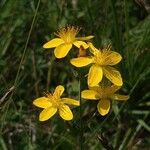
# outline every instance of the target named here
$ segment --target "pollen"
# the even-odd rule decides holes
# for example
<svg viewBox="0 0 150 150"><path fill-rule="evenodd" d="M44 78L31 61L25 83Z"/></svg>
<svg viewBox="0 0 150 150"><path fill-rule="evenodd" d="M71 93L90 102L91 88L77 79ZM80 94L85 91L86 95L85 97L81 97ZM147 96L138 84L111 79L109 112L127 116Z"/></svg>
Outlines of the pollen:
<svg viewBox="0 0 150 150"><path fill-rule="evenodd" d="M63 40L64 40L65 43L69 44L74 42L76 37L76 36L80 30L80 28L79 27L69 26L67 27L66 27L59 29L60 30L56 32L55 35L59 37Z"/></svg>

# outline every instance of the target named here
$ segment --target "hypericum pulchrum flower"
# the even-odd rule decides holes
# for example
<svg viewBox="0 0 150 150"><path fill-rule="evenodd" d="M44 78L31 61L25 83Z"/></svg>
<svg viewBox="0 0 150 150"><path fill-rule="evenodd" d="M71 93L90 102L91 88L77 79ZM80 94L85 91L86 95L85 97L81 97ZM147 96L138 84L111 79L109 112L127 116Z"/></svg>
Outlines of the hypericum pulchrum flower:
<svg viewBox="0 0 150 150"><path fill-rule="evenodd" d="M43 48L55 48L54 51L55 57L58 58L64 58L68 53L72 47L72 45L74 45L79 48L81 47L79 46L83 46L85 49L89 47L84 41L87 40L91 39L95 36L80 37L76 37L76 36L78 33L80 29L81 28L76 27L76 28L72 26L69 26L65 28L61 28L56 34L57 37L58 35L58 38L55 38L51 40L45 44L44 43Z"/></svg>
<svg viewBox="0 0 150 150"><path fill-rule="evenodd" d="M103 86L98 86L92 87L88 90L86 90L82 91L82 95L81 93L82 98L89 100L97 100L99 101L97 107L99 113L103 116L107 114L108 114L109 110L110 110L110 106L111 100L118 100L122 101L130 99L129 98L129 96L125 95L116 94L115 92L119 90L120 88L120 87L113 85L112 86L102 87Z"/></svg>
<svg viewBox="0 0 150 150"><path fill-rule="evenodd" d="M73 99L67 98L63 98L59 97L63 94L64 90L64 87L60 85L58 86L57 86L53 94L49 93L50 94L46 94L46 96L38 98L33 101L33 104L38 107L45 109L40 113L39 118L40 121L45 121L52 117L58 110L59 115L65 120L71 120L73 119L73 115L71 110L70 109L66 104L72 105L79 106L79 101Z"/></svg>
<svg viewBox="0 0 150 150"><path fill-rule="evenodd" d="M116 52L112 51L109 49L105 49L99 50L94 47L92 43L89 43L89 47L91 48L91 53L92 51L93 56L80 57L71 59L71 64L77 67L82 67L91 64L93 65L90 68L88 75L88 85L90 86L94 86L98 85L99 81L100 83L104 74L106 78L107 78L114 84L118 86L122 86L123 82L122 83L122 78L120 72L118 71L114 68L111 66L118 64L121 60L122 58L120 54Z"/></svg>

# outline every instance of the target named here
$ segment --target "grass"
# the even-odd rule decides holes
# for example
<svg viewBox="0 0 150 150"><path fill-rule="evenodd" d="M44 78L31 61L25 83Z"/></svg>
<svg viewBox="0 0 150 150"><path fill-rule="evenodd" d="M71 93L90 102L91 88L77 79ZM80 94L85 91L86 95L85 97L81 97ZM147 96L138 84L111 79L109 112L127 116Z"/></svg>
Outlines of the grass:
<svg viewBox="0 0 150 150"><path fill-rule="evenodd" d="M121 103L113 102L111 112L105 117L100 116L97 112L95 103L83 103L82 109L83 141L82 145L84 149L96 150L99 149L116 149L120 150L129 149L148 149L150 145L150 120L149 122L150 113L149 109L150 105L149 98L150 100L150 60L149 62L150 54L150 19L149 10L150 4L146 0L141 3L137 3L137 1L101 0L63 1L59 0L55 1L41 0L19 1L5 0L1 0L0 5L0 23L1 27L0 32L0 96L0 149L4 150L37 149L43 150L48 149L56 150L57 149L63 150L70 149L80 149L80 112L78 108L74 109L75 119L70 122L64 122L58 117L54 117L46 122L39 122L38 119L39 110L32 105L34 99L42 95L44 91L52 90L59 84L65 85L66 90L64 95L78 99L79 86L77 69L72 67L69 62L71 55L66 59L59 60L54 58L52 50L45 50L41 47L46 41L54 37L54 32L60 27L68 24L82 26L81 35L89 35L93 34L95 37L94 42L97 47L104 47L111 43L113 49L122 54L123 58L122 62L119 67L124 80L124 84L121 93L130 94L130 98L127 102ZM83 75L81 87L83 89L87 88L85 75L88 69L80 70Z"/></svg>

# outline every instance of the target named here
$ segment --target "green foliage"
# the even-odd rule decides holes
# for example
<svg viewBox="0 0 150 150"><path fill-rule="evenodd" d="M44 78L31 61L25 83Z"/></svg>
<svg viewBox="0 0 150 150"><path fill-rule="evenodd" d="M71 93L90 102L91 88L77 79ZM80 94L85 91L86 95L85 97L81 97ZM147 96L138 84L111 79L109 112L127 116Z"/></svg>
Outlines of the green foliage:
<svg viewBox="0 0 150 150"><path fill-rule="evenodd" d="M74 0L57 0L53 1L45 0L27 0L25 1L1 0L0 5L0 90L0 149L5 150L10 149L21 150L19 149L29 150L38 149L43 150L47 149L54 150L79 149L80 137L80 127L79 108L74 108L74 120L70 122L64 122L57 116L46 122L39 122L38 119L39 110L32 105L33 100L48 90L52 90L59 84L64 85L66 89L65 94L76 99L79 97L79 93L78 70L83 76L81 88L84 89L87 87L85 74L87 74L87 70L80 70L72 67L69 61L71 54L67 59L55 59L53 55L53 50L45 50L41 47L46 41L54 37L54 33L58 28L68 24L82 26L81 35L95 35L95 45L98 47L104 47L111 43L114 50L122 54L123 58L122 62L119 68L123 75L124 85L121 92L126 94L130 94L130 99L123 103L113 102L112 110L107 116L103 117L98 114L96 109L96 103L83 102L83 122L84 136L83 143L84 149L96 150L105 148L108 149L117 149L121 150L128 149L148 149L150 146L150 100L150 60L150 19L149 10L150 4L146 0L142 3L135 1L103 0L84 0L80 1Z"/></svg>

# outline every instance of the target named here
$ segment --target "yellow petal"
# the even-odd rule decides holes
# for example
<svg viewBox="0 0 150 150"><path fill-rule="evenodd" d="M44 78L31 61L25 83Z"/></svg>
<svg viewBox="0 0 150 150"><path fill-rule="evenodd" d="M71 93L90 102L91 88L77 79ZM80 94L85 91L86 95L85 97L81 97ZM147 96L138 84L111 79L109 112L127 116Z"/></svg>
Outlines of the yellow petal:
<svg viewBox="0 0 150 150"><path fill-rule="evenodd" d="M53 107L49 107L45 109L40 113L39 118L40 121L45 121L52 117L57 111L57 108Z"/></svg>
<svg viewBox="0 0 150 150"><path fill-rule="evenodd" d="M82 37L78 37L75 39L80 40L89 40L95 37L91 35L90 36Z"/></svg>
<svg viewBox="0 0 150 150"><path fill-rule="evenodd" d="M116 100L128 100L129 98L129 96L127 95L114 94L113 95L112 94L110 98Z"/></svg>
<svg viewBox="0 0 150 150"><path fill-rule="evenodd" d="M122 86L123 83L122 78L120 72L115 69L115 68L108 66L103 68L104 74L112 83L118 86Z"/></svg>
<svg viewBox="0 0 150 150"><path fill-rule="evenodd" d="M90 51L95 55L99 53L101 53L101 51L100 51L96 48L94 46L90 41L88 44L90 48Z"/></svg>
<svg viewBox="0 0 150 150"><path fill-rule="evenodd" d="M89 47L88 44L82 41L76 41L72 43L77 47L80 48L80 46L83 46L84 49L87 49Z"/></svg>
<svg viewBox="0 0 150 150"><path fill-rule="evenodd" d="M59 115L65 120L72 120L73 119L73 115L71 110L70 109L67 105L62 105L59 110Z"/></svg>
<svg viewBox="0 0 150 150"><path fill-rule="evenodd" d="M116 52L107 50L105 50L104 52L103 50L102 56L101 56L103 60L103 65L114 65L120 62L122 58L120 54Z"/></svg>
<svg viewBox="0 0 150 150"><path fill-rule="evenodd" d="M104 87L103 89L101 85L96 85L98 86L89 87L90 90L94 90L94 91L98 92L99 96L99 98L102 98L102 96L104 92Z"/></svg>
<svg viewBox="0 0 150 150"><path fill-rule="evenodd" d="M84 90L83 92L82 90L81 96L82 98L92 100L96 100L100 99L100 96L98 92L93 90Z"/></svg>
<svg viewBox="0 0 150 150"><path fill-rule="evenodd" d="M41 108L47 108L51 106L52 105L48 98L44 97L40 97L40 98L35 99L33 102L34 105Z"/></svg>
<svg viewBox="0 0 150 150"><path fill-rule="evenodd" d="M43 45L43 48L51 48L56 47L64 43L65 42L61 39L59 38L55 38L51 40Z"/></svg>
<svg viewBox="0 0 150 150"><path fill-rule="evenodd" d="M91 57L80 57L78 58L74 58L70 60L70 63L75 66L77 67L81 67L91 64L93 62L93 58Z"/></svg>
<svg viewBox="0 0 150 150"><path fill-rule="evenodd" d="M64 58L68 53L72 47L72 44L63 44L59 45L59 46L55 48L54 53L57 59L58 58Z"/></svg>
<svg viewBox="0 0 150 150"><path fill-rule="evenodd" d="M101 82L103 74L102 68L100 66L94 65L92 66L91 66L89 71L88 78L88 85L92 87L92 86L96 86L99 82Z"/></svg>
<svg viewBox="0 0 150 150"><path fill-rule="evenodd" d="M110 101L107 99L101 99L98 104L97 107L99 113L103 116L107 114L108 114L108 113L110 109Z"/></svg>
<svg viewBox="0 0 150 150"><path fill-rule="evenodd" d="M56 96L54 97L59 99L60 97L63 93L65 89L64 88L62 85L58 85L55 90L53 95Z"/></svg>
<svg viewBox="0 0 150 150"><path fill-rule="evenodd" d="M62 102L65 104L68 104L78 106L80 105L80 102L76 100L69 98L62 98Z"/></svg>

